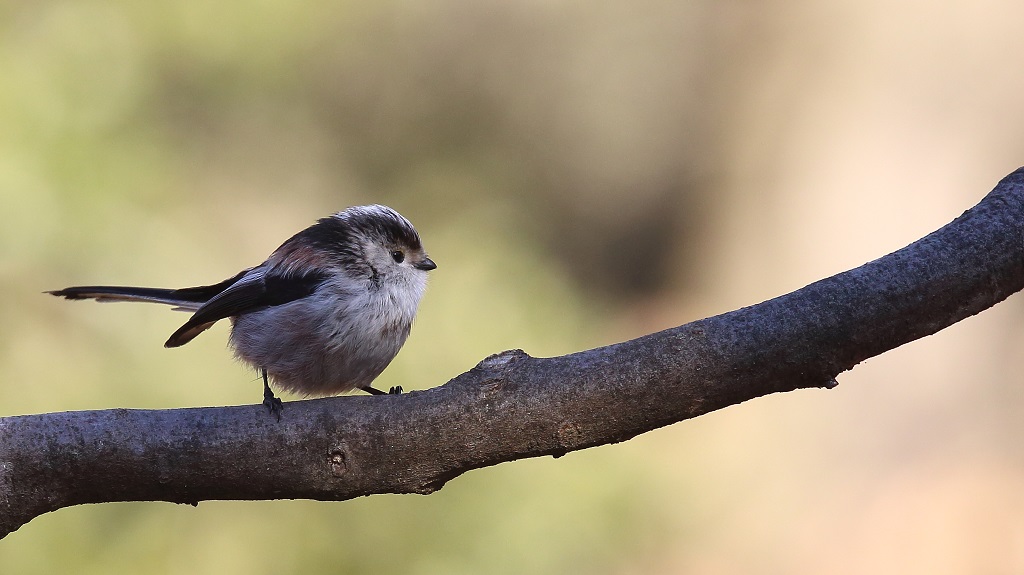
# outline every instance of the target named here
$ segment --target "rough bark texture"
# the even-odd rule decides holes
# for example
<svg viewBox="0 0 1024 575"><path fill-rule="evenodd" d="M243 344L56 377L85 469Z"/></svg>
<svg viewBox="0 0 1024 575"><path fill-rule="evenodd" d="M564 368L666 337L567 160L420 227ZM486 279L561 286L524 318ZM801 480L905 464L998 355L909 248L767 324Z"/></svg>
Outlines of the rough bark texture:
<svg viewBox="0 0 1024 575"><path fill-rule="evenodd" d="M431 493L465 471L521 458L552 455L625 440L651 430L773 392L835 385L835 377L863 360L935 332L991 306L1024 287L1024 167L1004 179L983 201L947 226L905 248L868 264L759 304L622 343L554 358L533 358L519 350L496 354L441 387L397 396L345 397L287 403L280 423L258 406L149 410L109 410L45 414L0 418L0 537L43 513L82 503L153 500L189 503L212 499L248 500L294 498L341 500L377 493Z"/></svg>

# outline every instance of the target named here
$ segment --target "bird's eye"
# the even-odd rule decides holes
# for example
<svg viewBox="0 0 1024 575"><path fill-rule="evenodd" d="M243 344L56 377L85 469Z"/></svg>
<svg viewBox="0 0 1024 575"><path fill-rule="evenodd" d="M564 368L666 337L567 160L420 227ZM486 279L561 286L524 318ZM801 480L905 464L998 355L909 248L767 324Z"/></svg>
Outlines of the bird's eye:
<svg viewBox="0 0 1024 575"><path fill-rule="evenodd" d="M405 258L405 253L399 250L395 250L390 252L391 256L396 263L402 263Z"/></svg>

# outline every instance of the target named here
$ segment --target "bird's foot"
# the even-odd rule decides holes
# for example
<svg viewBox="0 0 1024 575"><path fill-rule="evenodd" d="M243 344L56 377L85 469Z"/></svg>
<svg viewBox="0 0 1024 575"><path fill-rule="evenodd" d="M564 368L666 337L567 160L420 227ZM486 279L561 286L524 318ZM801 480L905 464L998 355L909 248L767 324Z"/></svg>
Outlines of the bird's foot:
<svg viewBox="0 0 1024 575"><path fill-rule="evenodd" d="M264 368L261 372L264 383L264 398L262 404L267 409L269 414L276 417L277 421L281 421L281 413L283 410L283 403L281 399L275 396L269 385L267 372Z"/></svg>
<svg viewBox="0 0 1024 575"><path fill-rule="evenodd" d="M359 388L363 391L372 395L397 395L402 393L404 389L400 386L391 387L388 393L370 386L364 386Z"/></svg>
<svg viewBox="0 0 1024 575"><path fill-rule="evenodd" d="M269 396L265 394L262 404L267 409L269 414L276 417L277 421L281 421L281 413L283 410L283 404L282 400L271 393Z"/></svg>

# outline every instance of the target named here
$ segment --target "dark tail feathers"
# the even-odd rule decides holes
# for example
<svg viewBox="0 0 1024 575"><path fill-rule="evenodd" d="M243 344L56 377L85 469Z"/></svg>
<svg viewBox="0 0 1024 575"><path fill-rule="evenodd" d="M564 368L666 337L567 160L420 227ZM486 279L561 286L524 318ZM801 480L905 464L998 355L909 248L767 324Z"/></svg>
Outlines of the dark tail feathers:
<svg viewBox="0 0 1024 575"><path fill-rule="evenodd" d="M71 300L92 299L102 302L127 301L158 303L175 306L185 311L196 311L199 307L234 283L249 270L245 270L237 275L215 285L175 289L151 288L124 286L79 286L45 292L53 295Z"/></svg>
<svg viewBox="0 0 1024 575"><path fill-rule="evenodd" d="M123 301L134 301L158 303L176 306L185 310L195 311L205 300L194 297L187 297L171 289L112 286L78 286L59 290L45 292L53 295L71 300L92 299L102 302Z"/></svg>

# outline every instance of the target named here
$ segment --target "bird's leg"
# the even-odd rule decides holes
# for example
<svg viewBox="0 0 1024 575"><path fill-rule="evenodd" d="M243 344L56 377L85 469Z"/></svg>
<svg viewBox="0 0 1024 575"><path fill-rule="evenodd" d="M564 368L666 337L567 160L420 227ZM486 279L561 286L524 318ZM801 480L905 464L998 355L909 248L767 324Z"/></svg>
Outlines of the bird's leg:
<svg viewBox="0 0 1024 575"><path fill-rule="evenodd" d="M395 386L390 388L389 392L385 392L368 385L358 388L372 395L396 395L400 394L404 391L401 386Z"/></svg>
<svg viewBox="0 0 1024 575"><path fill-rule="evenodd" d="M260 369L264 384L264 397L263 404L267 409L270 414L276 416L277 420L280 421L283 408L283 404L281 400L275 396L269 385L267 371L264 367Z"/></svg>

